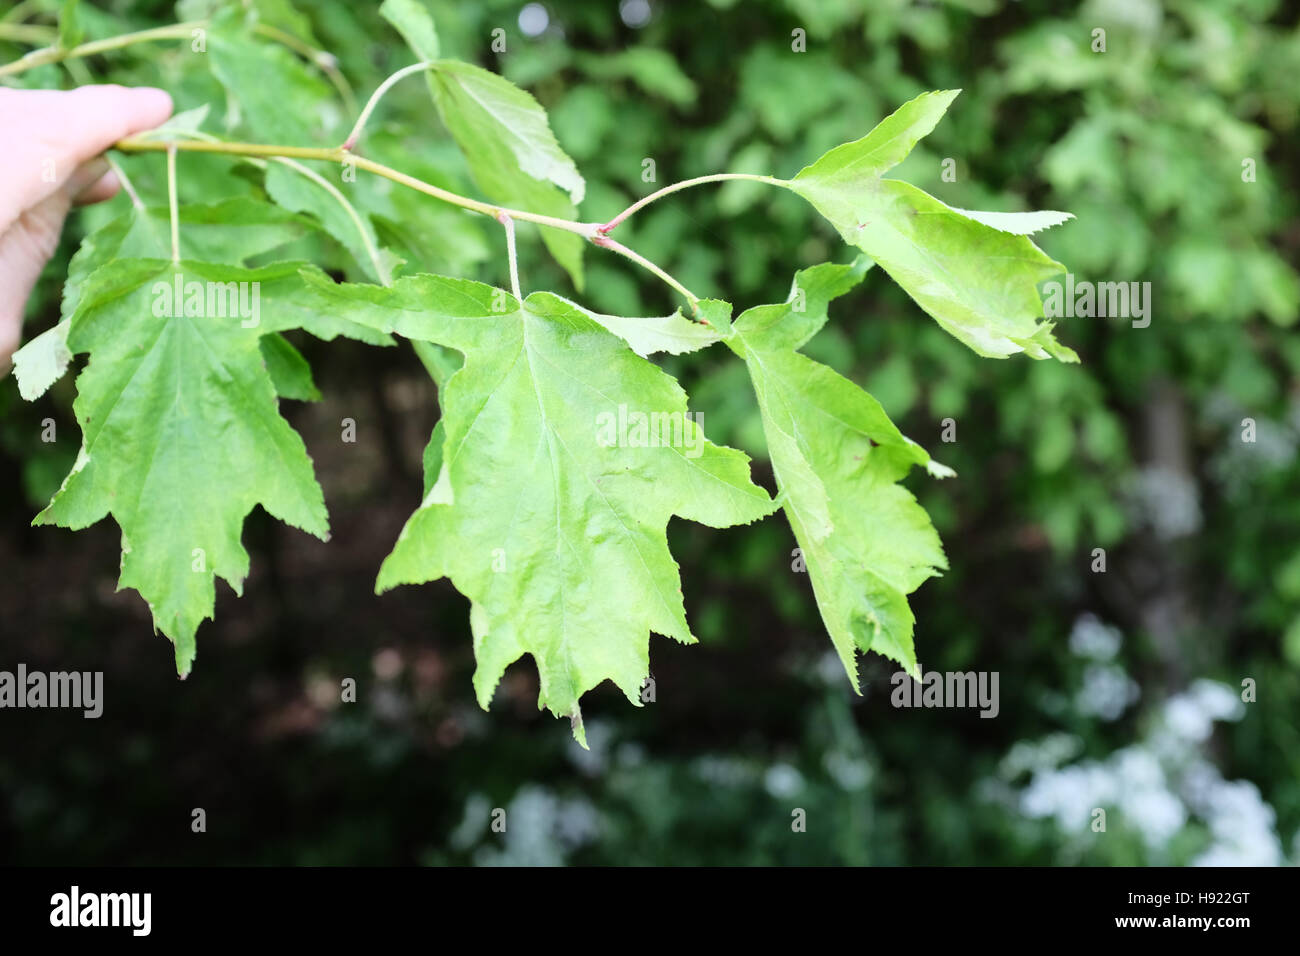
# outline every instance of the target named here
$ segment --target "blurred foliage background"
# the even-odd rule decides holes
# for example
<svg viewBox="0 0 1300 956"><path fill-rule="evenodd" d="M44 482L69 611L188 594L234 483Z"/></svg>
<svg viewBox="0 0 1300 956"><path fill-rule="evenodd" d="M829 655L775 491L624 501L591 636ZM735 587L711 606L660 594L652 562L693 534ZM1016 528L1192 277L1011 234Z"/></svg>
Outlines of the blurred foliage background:
<svg viewBox="0 0 1300 956"><path fill-rule="evenodd" d="M80 533L28 525L70 467L78 446L71 375L31 406L7 379L0 390L0 666L105 671L105 716L7 711L0 715L0 860L11 863L1287 864L1300 860L1300 390L1297 186L1300 12L1274 0L1104 0L1071 6L1037 0L768 0L430 3L446 54L481 63L533 91L589 183L581 218L599 220L672 180L723 170L791 175L833 145L859 137L905 100L928 89L964 88L939 126L895 173L959 208L1071 210L1079 218L1037 238L1081 280L1151 282L1154 318L1145 330L1120 319L1064 319L1057 333L1083 364L980 359L945 334L879 271L839 303L809 351L871 390L898 424L960 476L909 480L943 535L953 570L913 596L923 670L1000 672L1000 713L892 708L889 664L865 657L857 698L833 656L783 520L723 532L677 522L669 529L699 646L651 639L655 702L634 709L610 686L585 698L590 752L536 707L536 672L527 657L510 670L487 714L473 704L467 603L445 582L374 597L373 574L420 495L420 452L437 415L435 389L412 352L298 338L324 399L282 404L312 452L334 526L327 545L254 512L243 536L253 562L242 600L222 585L190 679L176 683L171 653L135 592L115 593L120 538L110 521ZM745 306L784 299L795 269L852 255L798 197L742 182L687 191L644 210L619 235L697 291ZM412 270L505 281L503 237L493 224L363 175L345 188ZM167 40L20 75L20 85L50 88L95 81L164 86L182 110L209 103L208 131L241 136L238 104L187 43ZM235 3L309 47L330 51L361 99L412 56L370 3ZM386 97L363 147L368 156L471 195L474 186L416 79ZM605 313L662 314L675 306L668 290L626 262L589 248L581 294L526 229L520 244L525 287L555 289ZM684 381L712 439L761 453L757 416L742 366L718 350L665 364ZM287 74L320 105L306 121L336 143L355 115L314 65L264 42L266 90ZM102 1L82 13L89 39L205 16L223 3ZM76 215L28 310L28 338L56 320L62 279L80 237L126 210L122 198ZM261 172L228 157L181 156L183 201L260 193ZM0 62L47 41L58 2L28 0L0 14ZM362 279L345 248L314 232L283 250ZM147 202L166 201L161 156L121 158ZM358 703L339 703L340 680L358 681ZM191 833L193 807L207 810L208 833ZM358 442L340 441L341 418L356 419ZM793 808L806 810L807 832L791 832ZM494 808L507 810L505 834L490 829ZM43 420L56 421L58 441L40 441ZM1092 830L1095 807L1107 809L1106 832ZM958 440L939 441L950 417Z"/></svg>

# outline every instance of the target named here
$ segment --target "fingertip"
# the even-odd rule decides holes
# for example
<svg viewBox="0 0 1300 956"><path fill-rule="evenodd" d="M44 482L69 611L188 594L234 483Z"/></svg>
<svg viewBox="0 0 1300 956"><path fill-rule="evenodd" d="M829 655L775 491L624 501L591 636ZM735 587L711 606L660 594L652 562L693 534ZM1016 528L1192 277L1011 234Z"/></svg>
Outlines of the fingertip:
<svg viewBox="0 0 1300 956"><path fill-rule="evenodd" d="M156 127L167 120L173 109L172 97L164 90L152 87L125 87L118 85L96 85L78 88L74 93L77 97L77 108L69 111L68 120L77 119L70 127L78 132L75 145L79 160L100 153L118 139Z"/></svg>
<svg viewBox="0 0 1300 956"><path fill-rule="evenodd" d="M155 127L162 124L171 116L174 108L172 97L163 89L151 87L138 87L127 90L134 100L133 108L140 121L140 127L132 132Z"/></svg>
<svg viewBox="0 0 1300 956"><path fill-rule="evenodd" d="M173 112L173 102L169 93L162 89L153 87L126 87L118 85L100 87L110 102L102 105L120 119L125 136L156 127L167 120Z"/></svg>
<svg viewBox="0 0 1300 956"><path fill-rule="evenodd" d="M112 168L105 157L96 157L80 165L68 178L64 186L70 197L74 198L104 176Z"/></svg>

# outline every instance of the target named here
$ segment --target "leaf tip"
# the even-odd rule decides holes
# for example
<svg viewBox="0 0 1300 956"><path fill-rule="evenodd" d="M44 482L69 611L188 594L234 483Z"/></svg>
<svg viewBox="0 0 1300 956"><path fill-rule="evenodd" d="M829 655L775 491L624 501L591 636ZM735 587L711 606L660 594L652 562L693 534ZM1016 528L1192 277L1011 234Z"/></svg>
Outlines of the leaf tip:
<svg viewBox="0 0 1300 956"><path fill-rule="evenodd" d="M588 745L582 716L580 706L575 703L573 710L569 715L574 740L585 750L590 750Z"/></svg>
<svg viewBox="0 0 1300 956"><path fill-rule="evenodd" d="M956 477L955 470L931 458L925 465L926 470L929 475L934 478L941 479Z"/></svg>
<svg viewBox="0 0 1300 956"><path fill-rule="evenodd" d="M196 657L196 650L193 639L177 641L175 647L175 654L178 680L186 681L192 670L194 661Z"/></svg>

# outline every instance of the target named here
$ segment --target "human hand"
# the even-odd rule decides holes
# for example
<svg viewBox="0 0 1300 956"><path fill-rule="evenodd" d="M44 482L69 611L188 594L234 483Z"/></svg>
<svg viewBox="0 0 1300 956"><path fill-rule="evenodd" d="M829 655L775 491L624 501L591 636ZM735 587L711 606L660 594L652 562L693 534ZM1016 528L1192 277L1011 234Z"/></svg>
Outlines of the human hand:
<svg viewBox="0 0 1300 956"><path fill-rule="evenodd" d="M120 184L101 154L120 138L161 125L172 113L172 98L163 90L102 85L82 87L71 91L19 90L0 88L0 127L4 132L4 145L0 152L0 374L7 369L20 340L24 307L38 276L56 248L64 221L71 205L98 202L115 196Z"/></svg>

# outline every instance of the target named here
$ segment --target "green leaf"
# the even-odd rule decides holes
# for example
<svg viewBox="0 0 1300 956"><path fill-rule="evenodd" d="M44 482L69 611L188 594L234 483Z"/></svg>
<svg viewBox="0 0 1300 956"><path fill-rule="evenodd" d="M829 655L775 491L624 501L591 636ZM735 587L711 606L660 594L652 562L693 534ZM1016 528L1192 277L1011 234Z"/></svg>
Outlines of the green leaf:
<svg viewBox="0 0 1300 956"><path fill-rule="evenodd" d="M65 50L78 46L84 40L84 29L81 21L79 7L79 0L64 0L60 12L58 20L58 47Z"/></svg>
<svg viewBox="0 0 1300 956"><path fill-rule="evenodd" d="M463 359L460 353L432 342L413 340L411 344L437 387L439 402L443 397L443 390L447 382L463 365ZM444 422L440 419L435 425L428 443L422 455L423 487L422 495L428 495L441 470L443 445L445 434Z"/></svg>
<svg viewBox="0 0 1300 956"><path fill-rule="evenodd" d="M218 8L224 5L225 0L179 0L176 4L176 19L181 22L206 19L212 16Z"/></svg>
<svg viewBox="0 0 1300 956"><path fill-rule="evenodd" d="M87 279L99 268L118 258L170 257L170 239L167 224L162 225L146 211L133 207L129 211L86 236L70 261L61 302L61 318L66 323L75 312Z"/></svg>
<svg viewBox="0 0 1300 956"><path fill-rule="evenodd" d="M826 323L828 302L855 287L871 264L863 257L851 266L823 264L798 273L788 302L751 308L737 318L727 344L746 361L755 390L780 500L799 545L825 625L851 680L857 688L856 651L875 651L900 663L912 676L919 676L913 644L914 619L906 596L947 565L937 533L913 495L897 483L916 464L939 476L952 474L899 432L873 397L837 373L797 351Z"/></svg>
<svg viewBox="0 0 1300 956"><path fill-rule="evenodd" d="M422 495L427 497L441 471L443 450L445 439L445 429L444 422L440 419L435 425L428 443L422 455L423 481Z"/></svg>
<svg viewBox="0 0 1300 956"><path fill-rule="evenodd" d="M365 208L381 242L406 258L404 274L435 273L473 276L485 262L497 260L502 245L500 224L487 217L469 214L464 209L423 196L385 178L364 173L348 184L347 194L359 208ZM363 143L370 154L383 157L387 164L432 184L462 194L473 188L467 176L447 176L447 167L461 164L458 148L450 138L440 136L434 148L411 139L393 135L383 127L369 126Z"/></svg>
<svg viewBox="0 0 1300 956"><path fill-rule="evenodd" d="M299 237L312 225L310 221L281 207L249 197L239 197L211 204L188 203L180 207L178 216L181 257L224 264L239 265L254 257L277 248ZM152 207L146 211L156 224L151 236L167 235L170 215L165 207Z"/></svg>
<svg viewBox="0 0 1300 956"><path fill-rule="evenodd" d="M492 257L493 250L485 239L480 224L455 207L436 204L414 205L409 202L410 197L398 191L394 204L404 207L396 210L393 217L375 212L375 204L370 204L370 219L385 253L401 254L407 274L427 273L433 265L454 273L472 273Z"/></svg>
<svg viewBox="0 0 1300 956"><path fill-rule="evenodd" d="M439 41L434 23L427 9L417 0L384 0L379 9L379 15L396 28L406 42L421 60L431 62L439 59Z"/></svg>
<svg viewBox="0 0 1300 956"><path fill-rule="evenodd" d="M390 347L396 344L390 336L380 330L354 321L341 311L322 311L318 298L307 295L307 289L299 283L287 280L261 284L260 300L262 309L276 318L273 329L300 328L325 342L341 336L373 345ZM293 270L296 266L306 278L321 279L325 274L315 266L292 263L278 263L273 266L266 266L267 270Z"/></svg>
<svg viewBox="0 0 1300 956"><path fill-rule="evenodd" d="M281 29L313 47L319 47L320 43L312 31L310 19L287 0L252 0L251 6L255 12L258 21Z"/></svg>
<svg viewBox="0 0 1300 956"><path fill-rule="evenodd" d="M479 67L453 60L440 60L429 79L441 118L466 157L473 179L491 201L545 215L572 219L585 191L585 183L570 157L562 151L550 128L544 110L530 94L501 77ZM582 262L583 238L574 233L542 227L541 237L558 262L568 271L579 291L583 287Z"/></svg>
<svg viewBox="0 0 1300 956"><path fill-rule="evenodd" d="M189 136L199 132L209 113L209 105L205 103L197 107L175 114L160 126L134 134L133 138L144 141L154 140L168 142Z"/></svg>
<svg viewBox="0 0 1300 956"><path fill-rule="evenodd" d="M61 322L37 335L13 355L13 373L17 381L20 395L25 401L35 401L64 374L72 356L66 345L68 324Z"/></svg>
<svg viewBox="0 0 1300 956"><path fill-rule="evenodd" d="M728 303L720 300L710 299L698 300L697 306L699 319L723 333L728 333L731 327L732 306Z"/></svg>
<svg viewBox="0 0 1300 956"><path fill-rule="evenodd" d="M322 229L346 248L366 277L380 283L391 277L399 261L385 250L380 248L374 227L367 215L340 202L339 198L319 183L282 164L270 163L266 171L266 191L278 205L295 212L312 214L319 221Z"/></svg>
<svg viewBox="0 0 1300 956"><path fill-rule="evenodd" d="M482 162L494 165L487 178L512 179L516 168L535 180L553 183L566 191L575 205L581 202L585 193L585 182L571 159L560 147L551 130L544 109L531 95L500 76L475 65L455 60L442 60L437 63L434 80L444 118L476 171ZM506 156L512 157L513 166L497 163Z"/></svg>
<svg viewBox="0 0 1300 956"><path fill-rule="evenodd" d="M975 220L1000 231L1020 235L1029 235L1060 224L1074 218L1073 214L1049 210L1026 212L975 211L949 207L955 212L967 218Z"/></svg>
<svg viewBox="0 0 1300 956"><path fill-rule="evenodd" d="M233 115L257 142L311 146L312 142L329 141L335 144L342 139L341 115L335 107L327 85L278 44L258 42L240 19L238 10L231 8L215 19L208 57L213 73L229 93L234 104ZM266 189L273 201L295 212L311 214L333 238L342 243L370 279L385 282L400 263L394 255L379 247L373 224L366 213L357 209L330 178L338 173L325 168L316 173L328 187L281 162L272 161L266 165Z"/></svg>
<svg viewBox="0 0 1300 956"><path fill-rule="evenodd" d="M878 178L905 158L919 141L932 131L961 90L946 90L920 94L884 119L865 136L855 141L835 147L795 176L795 181L841 186L846 189Z"/></svg>
<svg viewBox="0 0 1300 956"><path fill-rule="evenodd" d="M310 366L298 350L278 332L262 337L259 344L261 353L268 373L271 377L277 395L283 398L304 401L319 401L321 395L314 383Z"/></svg>
<svg viewBox="0 0 1300 956"><path fill-rule="evenodd" d="M22 398L33 402L64 374L71 356L66 347L69 321L77 308L86 281L96 270L119 258L170 258L169 211L167 207L134 208L87 236L71 260L63 292L60 322L30 341L14 355L14 371ZM242 265L251 257L270 251L300 236L310 222L272 204L244 197L211 204L186 204L179 209L181 257L211 262ZM364 329L360 335L369 339L374 333Z"/></svg>
<svg viewBox="0 0 1300 956"><path fill-rule="evenodd" d="M435 64L426 79L442 120L464 154L474 180L489 199L500 204L558 218L573 218L585 192L585 183L572 159L563 151L551 130L545 110L531 95L497 74L458 60L438 59L439 45L433 20L419 0L385 0L379 13L397 29L421 61ZM566 231L541 228L542 240L581 292L584 282L582 259L584 244L582 237Z"/></svg>
<svg viewBox="0 0 1300 956"><path fill-rule="evenodd" d="M247 197L239 197L211 204L189 203L180 207L178 217L181 258L241 266L255 256L271 251L301 236L311 224L309 220L270 203ZM165 205L143 209L133 208L87 237L70 262L68 278L65 283L61 314L66 320L75 311L81 285L96 269L118 258L171 258L170 211Z"/></svg>
<svg viewBox="0 0 1300 956"><path fill-rule="evenodd" d="M234 101L230 116L256 142L306 146L321 142L336 144L342 139L342 113L333 100L329 85L280 44L258 39L251 34L237 5L225 9L213 19L209 32L206 59L212 72Z"/></svg>
<svg viewBox="0 0 1300 956"><path fill-rule="evenodd" d="M860 140L834 148L797 174L788 184L834 225L845 241L866 253L945 329L981 355L1001 358L1021 351L1033 357L1077 361L1075 354L1054 340L1051 323L1045 322L1037 284L1065 270L1023 235L1060 222L1066 214L1047 212L1020 214L957 211L910 184L882 178L882 174L906 157L918 140L930 132L959 91L925 93L903 105Z"/></svg>
<svg viewBox="0 0 1300 956"><path fill-rule="evenodd" d="M661 317L628 317L604 315L592 312L586 313L606 329L623 339L636 354L644 358L654 353L665 352L675 355L698 351L720 341L722 337L714 326L686 319L679 310L670 315Z"/></svg>
<svg viewBox="0 0 1300 956"><path fill-rule="evenodd" d="M750 481L748 459L739 451L711 444L687 413L687 397L675 380L628 348L590 313L549 293L533 293L522 304L501 290L467 280L420 276L399 279L392 288L332 285L313 277L323 307L344 310L357 321L416 340L437 342L464 354L464 366L447 381L441 397L445 442L426 459L440 465L439 475L380 570L377 589L447 577L472 601L471 620L477 664L474 687L484 708L506 667L525 653L534 655L540 676L540 705L577 719L579 696L609 678L635 703L647 672L649 631L691 643L676 566L668 550L665 525L673 514L717 528L757 520L775 507L765 492ZM668 418L679 428L636 431L637 414Z"/></svg>
<svg viewBox="0 0 1300 956"><path fill-rule="evenodd" d="M120 259L97 271L88 282L70 329L67 346L75 353L90 352L90 361L78 377L74 411L83 431L83 444L71 474L34 523L81 529L111 514L122 530L121 587L136 588L148 603L156 626L174 642L178 674L187 675L196 656L195 633L201 621L212 616L217 575L239 592L250 565L240 540L244 517L258 503L278 519L325 539L328 529L324 502L301 438L278 413L276 394L259 345L263 335L299 324L299 316L274 309L235 309L232 299L212 296L234 282L249 306L254 290L290 286L279 299L301 297L300 264L287 263L256 270L191 262L176 265L156 259ZM177 279L204 292L196 301L185 287L184 302L168 300Z"/></svg>

